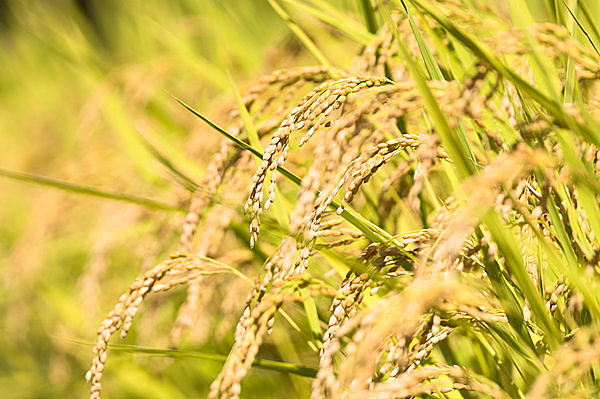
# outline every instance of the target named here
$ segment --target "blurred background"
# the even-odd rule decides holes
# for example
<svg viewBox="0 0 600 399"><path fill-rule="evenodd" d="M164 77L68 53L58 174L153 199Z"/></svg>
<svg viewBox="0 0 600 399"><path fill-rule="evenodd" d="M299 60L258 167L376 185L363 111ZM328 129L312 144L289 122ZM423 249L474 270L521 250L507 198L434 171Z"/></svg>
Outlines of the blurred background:
<svg viewBox="0 0 600 399"><path fill-rule="evenodd" d="M319 64L266 0L0 0L0 239L0 398L81 398L89 395L84 376L89 366L98 326L135 278L175 250L193 185L201 180L208 161L222 138L176 102L172 95L188 103L221 126L228 126L228 111L235 107L234 87L243 93L263 74L278 69ZM111 350L103 384L104 398L171 398L204 397L222 363L188 356L173 358L142 353L141 348L169 349L171 328L187 293L183 287L146 299L125 343L137 345L131 352ZM226 356L233 342L233 331L249 287L220 276L201 293L206 314L198 314L193 330L182 337L181 349ZM321 8L338 10L365 36L357 0L280 0L335 68L347 68L361 45L304 13L304 3L319 3ZM243 383L242 397L296 398L309 396L310 379L262 369L253 369ZM317 355L277 328L258 357L316 366ZM536 1L530 7L546 21L544 1ZM253 278L261 262L255 259L248 262L248 275ZM248 223L239 215L238 223L245 232ZM247 248L248 239L243 236L237 246ZM504 9L501 2L480 2ZM122 343L114 336L110 343Z"/></svg>
<svg viewBox="0 0 600 399"><path fill-rule="evenodd" d="M102 0L1 0L0 5L0 287L0 396L5 399L28 398L85 398L89 389L83 378L91 359L96 330L118 298L135 278L176 248L181 223L190 195L184 183L165 165L165 159L196 182L202 177L207 158L216 151L220 137L183 108L170 95L183 99L223 126L227 126L227 110L235 104L229 72L242 93L262 73L285 67L317 64L266 1L204 0ZM103 386L105 398L183 398L205 394L221 363L195 359L174 359L112 351ZM179 305L185 300L185 290L181 288L148 301L126 342L148 347L168 348L169 331ZM233 313L211 321L187 348L226 355L232 343L232 330L241 308L238 302L230 306ZM254 371L243 387L245 398L260 394L295 397L288 384L289 376L264 370ZM31 183L40 176L130 197L143 197L174 209L164 210L72 192L73 187L60 189ZM321 31L314 39L340 66L351 61L346 45ZM306 392L308 384L294 382L296 389ZM352 9L357 2L337 2ZM215 293L214 303L222 303L224 298ZM301 15L309 26L318 22Z"/></svg>

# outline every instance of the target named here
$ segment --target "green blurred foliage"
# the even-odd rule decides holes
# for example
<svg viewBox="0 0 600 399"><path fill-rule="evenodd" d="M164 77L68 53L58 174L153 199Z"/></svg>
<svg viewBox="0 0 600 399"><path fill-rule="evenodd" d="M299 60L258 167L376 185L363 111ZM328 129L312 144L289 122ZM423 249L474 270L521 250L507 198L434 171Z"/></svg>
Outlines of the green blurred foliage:
<svg viewBox="0 0 600 399"><path fill-rule="evenodd" d="M204 161L215 149L220 137L201 126L169 96L169 92L219 116L232 95L227 70L239 81L286 64L278 48L299 48L287 28L266 2L189 0L169 1L25 1L0 1L0 146L3 150L0 169L31 172L108 191L146 197L184 206L189 195L142 144L142 136L195 180L202 176ZM84 196L0 178L0 396L4 398L85 398L89 388L83 377L89 363L97 326L120 295L141 271L150 267L175 246L182 216L165 211L153 211L125 203ZM106 398L182 398L204 394L221 365L217 362L160 358L114 353L107 373ZM165 300L164 296L149 302L146 315L151 321L134 328L128 341L163 348L178 305L183 301L185 292L182 288ZM266 391L286 398L289 376L261 370L248 381L247 395ZM210 331L206 347L193 349L227 354L232 334Z"/></svg>

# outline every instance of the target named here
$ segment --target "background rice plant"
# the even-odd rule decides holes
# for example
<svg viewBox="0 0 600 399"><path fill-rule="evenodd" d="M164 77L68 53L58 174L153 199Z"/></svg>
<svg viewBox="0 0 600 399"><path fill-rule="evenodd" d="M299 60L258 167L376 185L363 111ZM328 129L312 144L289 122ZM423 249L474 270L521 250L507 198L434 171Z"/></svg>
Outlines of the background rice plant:
<svg viewBox="0 0 600 399"><path fill-rule="evenodd" d="M0 140L4 151L0 201L3 285L0 389L10 397L79 397L89 390L82 378L90 363L91 396L113 397L263 397L595 397L598 393L599 350L598 241L600 234L598 163L600 7L593 1L370 1L270 0L240 7L236 2L182 1L167 5L160 2L61 2L59 7L36 1L3 2L2 44L5 62L0 65ZM110 337L120 330L126 345L109 346Z"/></svg>

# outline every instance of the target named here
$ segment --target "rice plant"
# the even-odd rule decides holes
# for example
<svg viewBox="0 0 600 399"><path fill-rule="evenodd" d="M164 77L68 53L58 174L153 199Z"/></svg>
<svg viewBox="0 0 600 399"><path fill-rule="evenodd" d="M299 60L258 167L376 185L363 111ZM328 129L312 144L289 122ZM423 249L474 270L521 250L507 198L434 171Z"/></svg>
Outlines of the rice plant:
<svg viewBox="0 0 600 399"><path fill-rule="evenodd" d="M156 353L178 358L197 330L221 325L229 340L227 355L217 359L221 367L205 390L209 398L238 398L262 394L259 387L245 393L253 370L270 369L289 377L288 397L335 398L589 398L600 396L600 210L597 197L600 191L600 49L600 6L591 0L481 2L465 0L357 1L353 8L317 0L268 0L271 7L317 64L286 67L254 79L247 89L239 89L230 75L231 103L223 127L190 100L173 92L171 100L189 120L208 126L220 141L198 182L172 169L192 190L184 220L176 227L179 238L162 260L142 272L116 300L98 330L91 365L86 375L92 399L112 384L105 376L114 352L126 348L112 344L114 334L125 338L146 315L138 315L150 298L166 291L187 292L170 321L167 345ZM145 349L133 346L130 351L143 355ZM223 300L215 305L212 294Z"/></svg>

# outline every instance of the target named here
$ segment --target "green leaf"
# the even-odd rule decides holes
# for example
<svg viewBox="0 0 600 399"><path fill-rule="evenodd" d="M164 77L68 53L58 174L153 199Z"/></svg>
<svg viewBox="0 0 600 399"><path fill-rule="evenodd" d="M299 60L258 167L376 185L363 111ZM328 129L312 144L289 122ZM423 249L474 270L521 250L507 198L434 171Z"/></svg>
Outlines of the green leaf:
<svg viewBox="0 0 600 399"><path fill-rule="evenodd" d="M579 195L579 200L584 210L593 231L596 245L600 244L600 212L598 209L598 205L594 196L594 189L597 193L600 183L597 176L586 168L575 149L575 144L569 131L560 131L556 136L562 150L570 172L574 178L575 187Z"/></svg>
<svg viewBox="0 0 600 399"><path fill-rule="evenodd" d="M165 210L179 212L187 212L187 208L168 204L153 200L137 196L109 192L90 187L80 185L53 179L29 173L9 171L0 169L0 176L15 180L23 181L55 188L69 192L87 195L131 203L143 206L152 209Z"/></svg>
<svg viewBox="0 0 600 399"><path fill-rule="evenodd" d="M397 30L394 26L389 13L384 14L386 21L395 34L402 59L404 60L420 94L424 102L428 114L431 118L435 129L448 152L450 157L457 167L460 177L464 178L474 173L476 169L473 163L467 160L461 144L458 138L453 132L447 120L427 84L425 79L422 75L418 66L404 43L399 36Z"/></svg>
<svg viewBox="0 0 600 399"><path fill-rule="evenodd" d="M302 289L300 292L308 298L303 302L304 311L305 310L309 326L314 339L322 339L322 332L320 324L321 323L319 318L317 309L316 304L314 298L310 297L310 291L307 289Z"/></svg>
<svg viewBox="0 0 600 399"><path fill-rule="evenodd" d="M275 11L286 23L290 29L306 47L313 56L323 65L333 68L331 64L318 48L308 36L302 29L291 17L277 2L276 0L267 0L271 6ZM333 71L330 73L334 73Z"/></svg>
<svg viewBox="0 0 600 399"><path fill-rule="evenodd" d="M582 25L576 17L575 20L580 28L586 36L588 40L598 55L600 55L600 51L596 43L600 43L600 29L598 24L600 23L600 18L598 17L594 18L594 17L586 4L582 1L578 1L579 8L582 12L583 16L587 22L590 29L589 33ZM593 34L594 38L591 38Z"/></svg>
<svg viewBox="0 0 600 399"><path fill-rule="evenodd" d="M583 270L578 265L566 264L565 263L561 254L555 247L547 243L545 237L539 230L535 222L534 223L526 212L521 212L527 222L536 236L543 250L543 254L548 260L548 264L553 273L557 276L565 275L567 279L571 282L577 291L581 292L587 305L594 316L596 320L600 319L600 304L597 292L599 292L600 288L595 280L587 278Z"/></svg>
<svg viewBox="0 0 600 399"><path fill-rule="evenodd" d="M198 185L193 179L188 176L177 167L174 164L171 160L154 146L143 136L139 134L140 141L141 141L151 155L160 163L168 169L180 185L190 192L194 192L198 189Z"/></svg>
<svg viewBox="0 0 600 399"><path fill-rule="evenodd" d="M371 33L376 33L378 28L377 26L377 22L374 10L370 0L358 0L360 9L368 31Z"/></svg>
<svg viewBox="0 0 600 399"><path fill-rule="evenodd" d="M370 34L362 25L343 13L337 8L325 1L319 0L309 0L312 5L307 4L296 0L282 0L288 3L296 10L302 11L320 20L326 24L342 32L355 42L365 45L367 45L374 39L374 35Z"/></svg>
<svg viewBox="0 0 600 399"><path fill-rule="evenodd" d="M196 351L175 349L152 348L133 345L117 344L109 344L108 347L110 350L129 353L144 354L150 356L156 356L177 358L186 359L199 359L220 362L224 363L227 359L227 355L214 354ZM317 369L315 368L297 364L261 359L255 359L252 364L255 367L275 371L303 376L312 378L316 377ZM78 340L71 340L75 343L89 345L93 344Z"/></svg>
<svg viewBox="0 0 600 399"><path fill-rule="evenodd" d="M497 244L500 251L506 260L506 266L516 281L531 306L533 316L544 328L545 334L544 339L550 348L556 348L560 343L561 339L561 335L555 323L550 317L547 311L543 300L527 273L522 257L514 236L509 231L506 226L503 226L498 215L491 210L483 216L483 221L490 231L494 240Z"/></svg>
<svg viewBox="0 0 600 399"><path fill-rule="evenodd" d="M245 131L248 137L250 144L255 148L262 151L262 148L258 134L250 116L249 112L244 103L241 95L235 84L235 83L230 73L228 71L228 75L231 87L234 93L241 118L243 122Z"/></svg>
<svg viewBox="0 0 600 399"><path fill-rule="evenodd" d="M577 78L575 71L575 61L571 57L567 57L566 62L566 68L565 85L563 97L565 103L570 103L574 100L578 85ZM570 18L565 16L566 24L568 30L572 39L576 38L575 37L574 26L574 21L576 21L576 17L567 4L564 0L563 1L564 6L569 10ZM576 0L569 0L573 3L574 7L578 6Z"/></svg>
<svg viewBox="0 0 600 399"><path fill-rule="evenodd" d="M413 34L414 35L423 60L431 79L436 80L444 80L443 75L436 61L426 43L405 3L402 0L402 3L406 12Z"/></svg>
<svg viewBox="0 0 600 399"><path fill-rule="evenodd" d="M431 79L436 80L445 81L444 77L434 57L426 43L404 1L405 0L401 0L408 17L410 25L416 40L423 60ZM471 149L466 132L462 123L459 123L457 134L458 139L463 152L467 154L468 158L475 164L475 157Z"/></svg>
<svg viewBox="0 0 600 399"><path fill-rule="evenodd" d="M522 32L530 50L525 57L530 58L530 64L536 84L545 95L556 100L559 98L560 88L560 81L556 70L549 56L547 56L537 41L533 36L530 30L535 22L530 12L528 4L525 0L507 0L512 18L516 25Z"/></svg>

